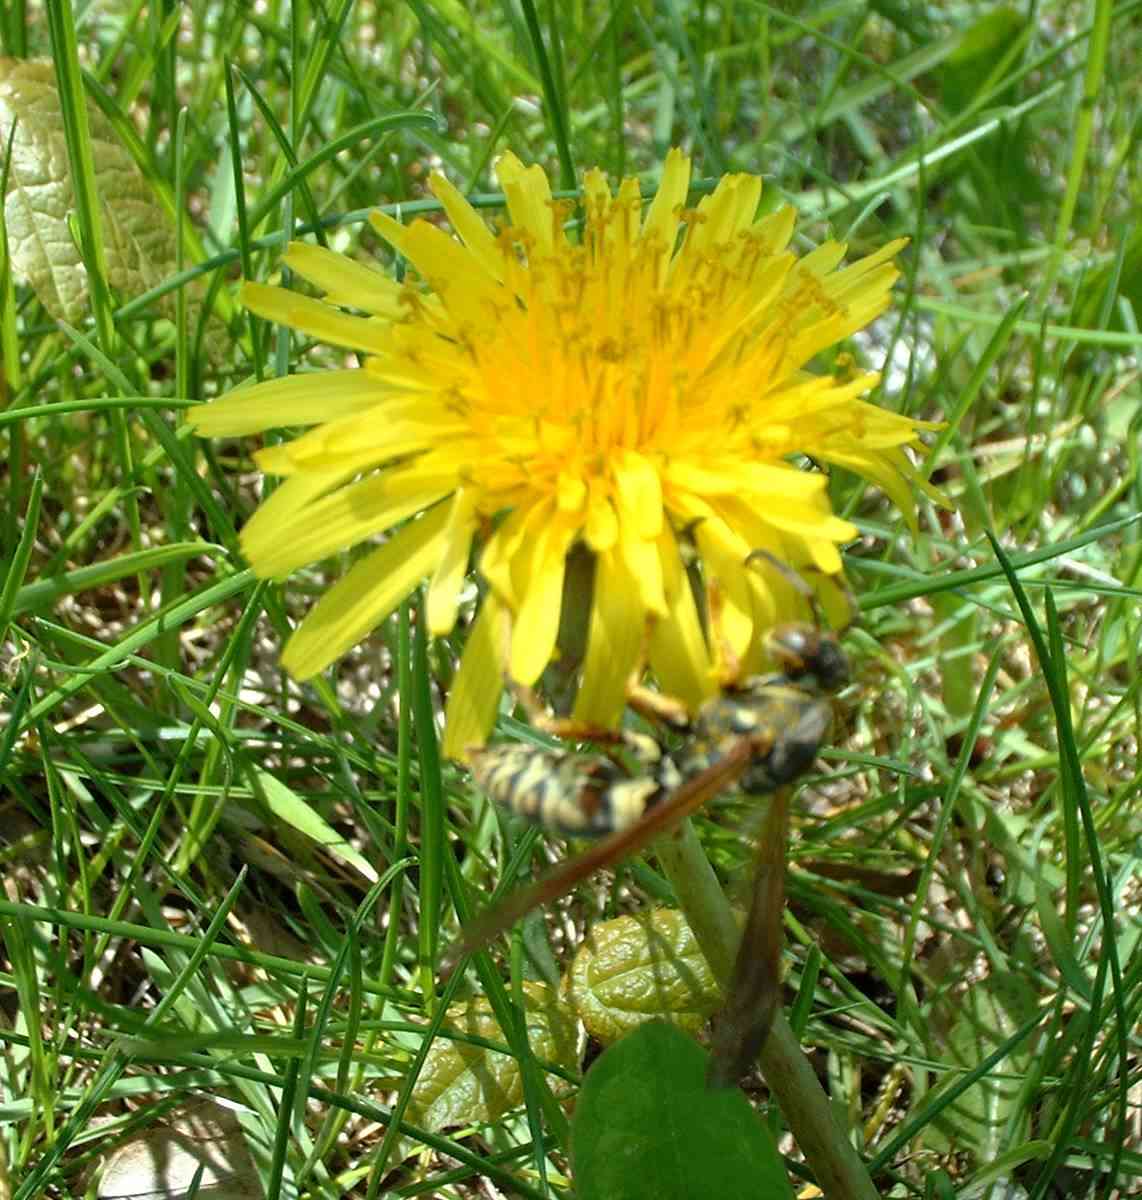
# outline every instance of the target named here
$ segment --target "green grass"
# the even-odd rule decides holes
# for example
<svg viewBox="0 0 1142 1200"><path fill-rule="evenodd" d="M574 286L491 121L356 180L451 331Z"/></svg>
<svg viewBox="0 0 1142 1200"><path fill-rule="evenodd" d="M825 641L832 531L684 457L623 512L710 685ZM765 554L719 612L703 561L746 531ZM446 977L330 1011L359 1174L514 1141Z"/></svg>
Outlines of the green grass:
<svg viewBox="0 0 1142 1200"><path fill-rule="evenodd" d="M1137 1103L1142 1005L1139 606L1142 584L1139 369L1142 256L1138 3L995 8L710 2L306 4L74 5L9 3L0 14L0 52L52 59L76 196L70 234L95 283L86 306L62 325L13 264L13 227L0 262L0 485L0 688L0 1197L97 1195L96 1165L131 1139L150 1139L204 1094L237 1105L239 1141L269 1196L477 1195L480 1177L509 1195L569 1195L566 1113L518 1014L529 945L556 972L599 912L635 911L670 888L647 863L524 926L509 949L444 984L435 966L460 921L506 879L542 867L545 838L509 837L436 748L436 720L460 644L424 645L407 610L313 686L289 684L276 664L287 631L341 563L267 586L244 568L235 534L260 499L253 439L209 445L184 434L181 411L246 379L339 360L247 315L233 301L237 276L269 279L289 236L312 236L371 261L370 207L435 211L423 185L433 165L498 213L490 162L505 148L540 164L567 190L586 166L652 175L671 144L691 148L699 177L751 170L800 208L802 249L835 232L860 252L901 233L912 237L897 305L851 352L887 374L880 403L949 422L925 465L957 510L922 509L916 537L878 492L836 474L833 501L863 532L847 559L862 618L845 640L857 666L839 741L796 802L787 917L787 1014L876 1188L890 1196L1115 1196L1142 1189ZM485 995L522 1070L524 1100L472 1133L465 1108L433 1132L406 1106L449 999ZM172 234L159 274L107 284L99 157L106 127L137 169ZM722 813L696 822L710 858L731 880L749 855L741 821ZM789 1128L759 1079L748 1090L777 1135ZM0 108L4 179L10 178L11 113ZM807 1170L792 1139L778 1136L795 1172Z"/></svg>

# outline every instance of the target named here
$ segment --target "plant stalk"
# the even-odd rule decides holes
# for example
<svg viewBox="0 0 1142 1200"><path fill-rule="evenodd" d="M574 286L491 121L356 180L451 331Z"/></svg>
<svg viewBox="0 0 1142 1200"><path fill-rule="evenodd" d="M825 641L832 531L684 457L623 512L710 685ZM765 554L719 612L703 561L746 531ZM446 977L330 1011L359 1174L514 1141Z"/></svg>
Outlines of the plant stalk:
<svg viewBox="0 0 1142 1200"><path fill-rule="evenodd" d="M815 1177L817 1185L830 1200L880 1200L860 1156L837 1123L830 1102L783 1014L779 1012L759 1056L762 1073ZM681 907L716 978L724 989L730 979L740 937L738 923L696 834L687 819L677 831L657 840L654 849L662 868L674 889Z"/></svg>

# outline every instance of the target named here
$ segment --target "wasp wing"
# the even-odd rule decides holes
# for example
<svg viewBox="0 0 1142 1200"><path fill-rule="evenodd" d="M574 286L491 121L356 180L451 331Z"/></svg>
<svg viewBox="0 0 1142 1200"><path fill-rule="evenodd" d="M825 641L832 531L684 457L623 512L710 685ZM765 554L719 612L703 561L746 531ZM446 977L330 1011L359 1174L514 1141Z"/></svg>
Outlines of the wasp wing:
<svg viewBox="0 0 1142 1200"><path fill-rule="evenodd" d="M785 849L787 839L790 787L780 787L772 794L760 839L751 898L723 1009L714 1020L711 1057L706 1078L710 1087L734 1087L755 1061L770 1031L780 1001L780 963L784 901Z"/></svg>

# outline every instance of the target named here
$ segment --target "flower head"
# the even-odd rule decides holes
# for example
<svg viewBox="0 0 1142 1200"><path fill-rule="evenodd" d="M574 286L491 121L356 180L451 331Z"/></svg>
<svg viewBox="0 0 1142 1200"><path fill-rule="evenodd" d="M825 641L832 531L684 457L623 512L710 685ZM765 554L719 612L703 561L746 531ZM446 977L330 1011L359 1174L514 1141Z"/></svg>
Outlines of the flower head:
<svg viewBox="0 0 1142 1200"><path fill-rule="evenodd" d="M673 150L646 213L633 178L612 194L598 169L584 177L581 237L568 234L571 207L553 199L544 173L507 153L496 167L510 221L494 233L444 176L430 181L460 241L423 219L406 226L378 212L373 226L415 268L420 283L400 283L320 247L294 243L284 263L325 293L324 300L248 282L242 299L255 313L368 356L360 368L296 375L233 392L190 415L199 434L239 435L279 426L309 425L309 432L257 454L258 466L285 479L243 529L242 546L258 575L276 578L376 535L390 533L323 596L292 637L282 662L299 679L319 672L380 622L425 578L429 632L451 630L472 552L487 587L449 703L446 749L455 754L484 739L493 721L504 675L531 685L556 654L567 562L586 550L593 567L587 640L574 712L583 719L612 724L622 711L629 674L647 657L664 688L695 706L715 687L719 662L749 668L760 655L764 632L806 603L778 561L827 584L840 578L839 546L857 532L830 509L824 473L792 464L791 455L848 468L877 483L912 517L910 482L919 482L903 450L924 426L859 399L878 381L873 373L842 379L805 372L812 356L867 324L887 307L900 240L843 268L844 246L831 241L799 259L789 249L795 213L787 206L756 220L762 182L751 175L727 175L695 209L686 209L690 160ZM708 609L704 622L691 581L700 577Z"/></svg>

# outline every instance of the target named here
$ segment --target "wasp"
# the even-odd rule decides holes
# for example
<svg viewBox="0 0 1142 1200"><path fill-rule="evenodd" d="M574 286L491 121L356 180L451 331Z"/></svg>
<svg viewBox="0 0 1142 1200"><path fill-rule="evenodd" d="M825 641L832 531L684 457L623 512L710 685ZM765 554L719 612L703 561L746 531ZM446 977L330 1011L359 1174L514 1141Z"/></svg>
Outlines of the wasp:
<svg viewBox="0 0 1142 1200"><path fill-rule="evenodd" d="M732 1086L748 1070L764 1043L777 1010L789 786L812 765L833 724L831 695L849 680L849 663L834 636L808 624L793 623L776 627L766 640L777 670L727 685L690 717L680 703L641 688L631 689L630 707L671 732L680 747L672 752L656 738L627 731L599 731L565 722L557 729L606 748L602 753L514 745L476 749L469 756L474 779L497 805L563 835L599 839L584 853L485 912L466 927L460 943L448 957L449 969L464 955L483 947L533 908L564 896L588 875L638 851L736 782L747 796L771 795L745 926L723 1009L715 1020L709 1079L713 1086Z"/></svg>

